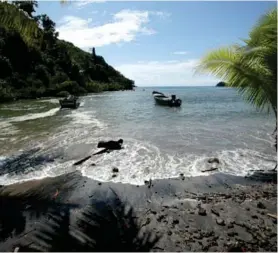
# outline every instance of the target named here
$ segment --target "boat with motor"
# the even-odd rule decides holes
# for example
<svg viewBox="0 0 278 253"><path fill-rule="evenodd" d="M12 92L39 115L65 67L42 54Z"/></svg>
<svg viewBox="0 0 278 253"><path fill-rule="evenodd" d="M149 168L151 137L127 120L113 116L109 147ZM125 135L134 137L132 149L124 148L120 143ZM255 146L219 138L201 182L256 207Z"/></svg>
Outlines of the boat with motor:
<svg viewBox="0 0 278 253"><path fill-rule="evenodd" d="M78 103L78 97L71 95L70 95L63 99L60 99L59 102L62 110L62 108L78 109L77 108L79 107L80 103L79 101Z"/></svg>
<svg viewBox="0 0 278 253"><path fill-rule="evenodd" d="M166 106L175 107L180 107L182 103L182 100L176 97L176 95L166 96L166 95L162 93L157 91L153 91L152 93L155 100L157 104Z"/></svg>

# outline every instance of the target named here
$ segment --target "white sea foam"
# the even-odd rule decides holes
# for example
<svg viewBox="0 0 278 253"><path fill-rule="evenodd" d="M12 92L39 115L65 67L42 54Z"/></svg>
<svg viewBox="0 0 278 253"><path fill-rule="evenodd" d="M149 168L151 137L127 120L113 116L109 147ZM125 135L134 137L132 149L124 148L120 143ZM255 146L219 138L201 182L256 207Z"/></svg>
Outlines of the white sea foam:
<svg viewBox="0 0 278 253"><path fill-rule="evenodd" d="M206 161L211 157L205 156L187 155L181 156L164 154L156 147L148 143L137 141L133 139L126 139L124 149L92 157L81 165L77 167L71 166L76 160L68 160L64 162L57 161L25 170L25 172L17 175L5 175L0 177L0 185L6 185L22 181L26 181L34 179L39 179L47 177L53 177L79 169L83 175L96 180L104 181L109 181L127 183L138 185L143 185L145 180L153 179L161 179L178 177L181 172L186 176L197 176L201 175L205 176L211 174L219 172L240 176L245 176L252 170L270 169L274 167L275 163L275 157L266 155L253 151L240 149L233 151L224 151L214 154L213 157L218 157L220 161L217 172L209 172L203 173L202 170L207 169L210 164ZM117 167L120 171L114 179L112 171L113 167ZM0 160L0 165L3 164L5 157ZM93 162L97 166L90 166ZM92 153L98 150L91 150Z"/></svg>
<svg viewBox="0 0 278 253"><path fill-rule="evenodd" d="M89 125L93 127L96 127L100 129L104 129L106 126L107 125L100 121L95 117L95 115L94 111L79 111L75 110L77 111L72 111L67 117L73 118L72 125Z"/></svg>
<svg viewBox="0 0 278 253"><path fill-rule="evenodd" d="M4 135L4 136L16 134L16 133L20 131L17 128L7 121L0 121L0 136Z"/></svg>
<svg viewBox="0 0 278 253"><path fill-rule="evenodd" d="M241 176L245 176L252 170L268 169L274 167L276 161L270 156L261 155L256 157L254 155L259 153L248 150L225 151L214 154L214 157L218 157L221 163L217 165L218 169L214 172L201 172L204 170L209 169L211 165L207 162L210 157L206 156L187 155L181 156L175 156L167 154L162 154L158 148L149 144L130 140L125 143L125 149L115 152L108 153L98 157L94 157L83 164L80 168L83 175L95 179L102 181L110 181L137 184L143 184L144 180L155 179L160 179L177 177L181 173L187 176L193 176L208 175L214 173L221 172L233 175ZM112 167L117 167L120 171L116 177L112 178ZM96 164L96 166L89 166L92 162ZM243 159L238 159L240 158L243 153Z"/></svg>
<svg viewBox="0 0 278 253"><path fill-rule="evenodd" d="M59 100L54 98L50 98L52 99L48 99L38 100L38 102L46 103L45 102L56 104L59 104Z"/></svg>
<svg viewBox="0 0 278 253"><path fill-rule="evenodd" d="M50 164L36 166L36 168L31 167L27 168L24 172L16 174L12 173L13 174L6 174L2 176L0 176L0 185L8 185L20 182L24 182L26 181L42 179L48 177L55 177L69 172L74 170L72 167L72 170L69 169L73 162L72 161L68 161L65 163L48 163Z"/></svg>
<svg viewBox="0 0 278 253"><path fill-rule="evenodd" d="M44 112L38 113L34 113L21 116L15 117L9 119L8 122L19 122L31 120L53 116L61 109L58 108L54 108Z"/></svg>

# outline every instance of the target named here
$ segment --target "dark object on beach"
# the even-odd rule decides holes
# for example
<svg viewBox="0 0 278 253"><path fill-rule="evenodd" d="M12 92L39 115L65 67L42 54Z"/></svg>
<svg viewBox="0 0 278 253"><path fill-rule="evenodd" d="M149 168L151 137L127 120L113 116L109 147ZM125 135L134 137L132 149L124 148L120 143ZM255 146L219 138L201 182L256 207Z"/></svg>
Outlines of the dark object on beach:
<svg viewBox="0 0 278 253"><path fill-rule="evenodd" d="M100 151L96 153L95 153L92 155L90 155L78 161L73 164L74 166L79 165L91 158L93 155L96 155L104 153L108 153L111 152L107 149L104 149ZM93 166L95 166L94 162L92 165Z"/></svg>
<svg viewBox="0 0 278 253"><path fill-rule="evenodd" d="M115 167L112 169L113 174L114 173L118 173L119 171L119 169Z"/></svg>
<svg viewBox="0 0 278 253"><path fill-rule="evenodd" d="M264 204L262 202L258 202L257 207L261 209L265 209L266 208Z"/></svg>
<svg viewBox="0 0 278 253"><path fill-rule="evenodd" d="M216 87L226 87L226 83L224 82L220 82L216 84Z"/></svg>
<svg viewBox="0 0 278 253"><path fill-rule="evenodd" d="M219 216L219 212L212 208L211 211L212 213L218 216Z"/></svg>
<svg viewBox="0 0 278 253"><path fill-rule="evenodd" d="M73 164L74 165L79 165L84 162L90 158L92 157L90 156L92 155L88 156L84 158Z"/></svg>
<svg viewBox="0 0 278 253"><path fill-rule="evenodd" d="M79 101L78 103L78 98L72 95L69 95L69 96L63 99L60 99L59 102L62 110L62 108L78 109L77 108L79 107L80 103Z"/></svg>
<svg viewBox="0 0 278 253"><path fill-rule="evenodd" d="M208 158L208 163L220 163L220 162L218 158L210 158L209 160Z"/></svg>
<svg viewBox="0 0 278 253"><path fill-rule="evenodd" d="M157 104L165 106L176 107L180 107L182 103L182 100L178 98L176 98L176 95L167 96L160 92L154 91L152 93L155 100Z"/></svg>
<svg viewBox="0 0 278 253"><path fill-rule="evenodd" d="M203 172L208 172L213 171L219 169L217 168L211 168L206 170L200 171Z"/></svg>
<svg viewBox="0 0 278 253"><path fill-rule="evenodd" d="M206 213L206 209L205 209L201 207L199 207L198 214L202 216L206 216L207 214Z"/></svg>
<svg viewBox="0 0 278 253"><path fill-rule="evenodd" d="M105 148L111 150L118 150L122 148L123 141L124 140L120 139L117 141L112 141L112 140L107 142L103 141L101 141L99 142L97 147L100 148Z"/></svg>
<svg viewBox="0 0 278 253"><path fill-rule="evenodd" d="M93 155L88 156L80 160L73 164L74 166L82 164L84 162L89 159L94 155L102 154L104 153L108 153L113 150L118 150L122 148L122 146L123 140L121 139L117 141L99 142L97 147L100 148L100 147L104 147L104 149L98 152L93 154Z"/></svg>

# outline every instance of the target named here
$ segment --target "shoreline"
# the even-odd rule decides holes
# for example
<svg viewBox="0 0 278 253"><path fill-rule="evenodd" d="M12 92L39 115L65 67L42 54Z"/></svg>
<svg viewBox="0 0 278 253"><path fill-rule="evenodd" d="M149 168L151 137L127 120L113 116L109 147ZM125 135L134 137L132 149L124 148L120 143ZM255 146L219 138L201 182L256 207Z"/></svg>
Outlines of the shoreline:
<svg viewBox="0 0 278 253"><path fill-rule="evenodd" d="M277 201L276 183L265 183L248 178L232 176L220 173L213 174L208 176L187 177L171 179L161 179L152 181L140 186L119 183L101 182L83 176L78 172L73 172L56 177L29 181L1 187L4 192L8 191L14 194L25 193L32 191L50 197L58 193L58 201L79 205L82 211L88 204L99 203L110 203L116 197L127 203L132 207L139 218L139 222L144 228L162 236L153 251L227 251L232 247L236 248L244 244L245 249L253 251L277 251L276 233L277 227L277 220L266 215L270 213L276 215ZM23 241L20 235L0 244L1 251L12 251L15 244ZM30 241L31 235L27 235L23 240ZM273 173L272 177L277 179L277 174ZM201 209L206 213L200 214ZM263 208L259 208L261 202ZM40 218L41 223L44 218Z"/></svg>
<svg viewBox="0 0 278 253"><path fill-rule="evenodd" d="M13 98L6 100L0 101L0 105L14 103L12 102L28 101L26 100L34 101L38 100L55 99L60 99L65 97L63 96L43 96L39 97L23 97ZM81 97L85 97L94 94L99 94L109 92L127 91L133 91L135 87L132 89L128 89L110 90L105 90L97 92L90 92L83 94L76 95L76 96Z"/></svg>

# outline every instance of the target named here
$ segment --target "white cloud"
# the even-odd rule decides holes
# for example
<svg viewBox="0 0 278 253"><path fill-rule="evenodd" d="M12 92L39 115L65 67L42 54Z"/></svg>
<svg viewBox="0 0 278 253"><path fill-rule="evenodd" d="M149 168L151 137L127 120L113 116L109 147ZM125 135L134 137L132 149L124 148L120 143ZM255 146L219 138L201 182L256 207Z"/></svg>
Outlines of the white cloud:
<svg viewBox="0 0 278 253"><path fill-rule="evenodd" d="M128 42L134 41L138 35L151 35L155 33L155 30L148 28L147 25L150 21L150 17L155 15L163 18L163 12L136 11L130 10L123 10L113 15L113 20L105 24L99 26L95 26L92 24L90 19L83 19L79 17L73 16L66 16L61 19L58 23L57 31L59 32L59 38L66 40L71 42L80 48L87 49L91 47L99 47L113 43Z"/></svg>
<svg viewBox="0 0 278 253"><path fill-rule="evenodd" d="M94 3L103 3L107 1L104 0L76 0L75 2L75 6L77 6L79 8L84 8L86 5Z"/></svg>
<svg viewBox="0 0 278 253"><path fill-rule="evenodd" d="M186 51L177 51L172 54L179 55L186 55L189 53Z"/></svg>
<svg viewBox="0 0 278 253"><path fill-rule="evenodd" d="M139 86L154 86L167 85L198 86L215 85L218 81L217 79L212 77L196 74L195 67L197 66L199 59L188 59L190 60L178 61L162 61L164 62L152 61L146 62L142 61L132 64L124 64L116 66L116 67L121 73L135 81L135 84Z"/></svg>

